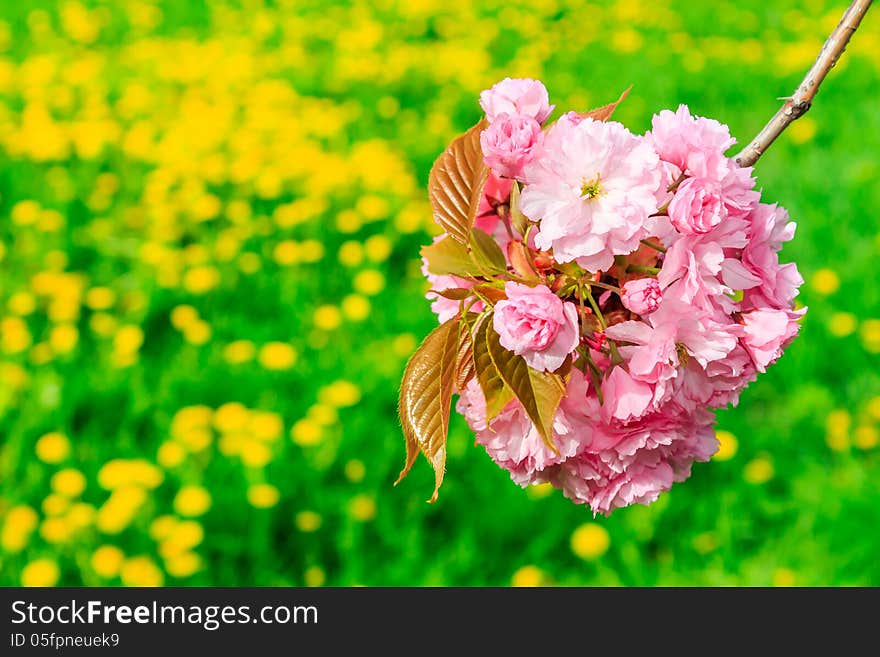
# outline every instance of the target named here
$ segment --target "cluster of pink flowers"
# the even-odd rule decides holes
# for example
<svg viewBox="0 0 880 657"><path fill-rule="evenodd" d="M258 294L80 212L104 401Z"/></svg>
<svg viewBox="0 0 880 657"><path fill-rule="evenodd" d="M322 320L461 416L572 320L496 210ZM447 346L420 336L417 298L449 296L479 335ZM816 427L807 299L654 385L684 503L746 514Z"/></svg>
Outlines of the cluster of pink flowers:
<svg viewBox="0 0 880 657"><path fill-rule="evenodd" d="M735 142L725 124L692 115L686 106L654 115L651 131L639 136L614 121L599 121L571 112L545 126L553 108L540 81L506 79L481 94L480 102L489 124L480 137L485 162L491 171L475 226L494 236L505 253L511 240L522 239L536 276L523 282L512 259L501 299L490 309L477 300L470 311L487 313L503 347L520 356L535 370L555 373L571 355L567 389L553 421L554 450L544 443L521 403L514 398L495 418L487 419L485 398L476 378L469 381L456 404L489 454L520 486L549 482L571 499L604 514L633 503L650 503L674 483L688 478L693 461L707 461L717 448L712 410L737 403L740 392L778 358L797 332L804 309L795 310L794 300L802 280L794 264L779 264L778 252L796 229L783 208L761 202L750 168L741 168L724 153ZM506 224L512 184L520 185L520 210L533 224L524 236L516 237ZM433 290L473 287L476 281L425 272ZM461 304L431 292L433 307L442 321L457 314Z"/></svg>

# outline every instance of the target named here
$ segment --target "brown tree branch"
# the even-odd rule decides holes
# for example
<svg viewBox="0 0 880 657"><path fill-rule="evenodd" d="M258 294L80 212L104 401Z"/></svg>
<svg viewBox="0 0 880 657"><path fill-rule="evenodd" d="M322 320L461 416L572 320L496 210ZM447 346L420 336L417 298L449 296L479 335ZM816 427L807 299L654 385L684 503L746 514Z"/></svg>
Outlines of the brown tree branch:
<svg viewBox="0 0 880 657"><path fill-rule="evenodd" d="M845 12L841 20L824 44L815 62L793 95L785 100L783 105L758 134L740 153L735 156L735 161L742 167L752 166L788 125L808 111L821 83L842 54L852 35L856 30L873 0L854 0Z"/></svg>

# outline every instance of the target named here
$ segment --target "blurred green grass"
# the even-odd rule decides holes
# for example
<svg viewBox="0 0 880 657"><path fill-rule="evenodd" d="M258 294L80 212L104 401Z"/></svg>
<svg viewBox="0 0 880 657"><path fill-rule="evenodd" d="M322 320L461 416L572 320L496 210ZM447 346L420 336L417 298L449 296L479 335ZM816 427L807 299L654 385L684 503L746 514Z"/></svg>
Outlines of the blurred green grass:
<svg viewBox="0 0 880 657"><path fill-rule="evenodd" d="M800 298L810 309L801 335L777 365L744 393L740 407L719 413L729 458L695 466L693 477L649 507L634 507L599 519L544 488L523 492L474 445L463 419L453 418L447 477L438 504L426 505L433 474L421 461L402 485L391 488L405 452L395 412L397 386L406 358L433 324L417 254L433 232L424 188L431 162L452 137L478 120L478 92L506 75L541 77L560 110L605 104L631 83L634 90L615 116L637 133L648 129L652 112L686 102L694 113L725 121L742 143L753 135L797 84L845 6L824 0L765 2L444 2L154 1L48 3L30 0L0 6L0 580L1 584L365 585L492 585L550 583L569 585L876 585L880 486L877 434L880 417L880 298L876 284L879 124L876 102L880 64L880 19L870 13L808 114L778 141L756 167L765 199L783 204L800 227L782 257L797 262L807 281Z"/></svg>

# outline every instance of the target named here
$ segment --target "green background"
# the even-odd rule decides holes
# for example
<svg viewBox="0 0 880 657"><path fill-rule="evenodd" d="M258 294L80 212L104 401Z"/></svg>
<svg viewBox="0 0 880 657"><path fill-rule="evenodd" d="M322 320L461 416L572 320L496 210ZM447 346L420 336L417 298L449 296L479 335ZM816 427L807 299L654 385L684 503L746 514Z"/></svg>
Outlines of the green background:
<svg viewBox="0 0 880 657"><path fill-rule="evenodd" d="M634 89L615 117L637 133L648 129L652 113L686 102L694 113L725 121L742 143L755 134L804 74L845 6L832 2L509 1L407 0L363 1L2 2L0 14L0 584L365 585L847 585L880 583L880 453L876 444L880 411L880 296L877 283L880 13L870 14L807 116L786 132L756 167L765 201L784 204L799 227L782 260L797 262L806 280L799 300L810 307L802 332L777 365L743 393L740 407L719 413L726 459L695 465L693 476L649 507L633 507L598 519L552 490L520 490L477 446L460 416L453 420L446 481L436 505L426 505L434 477L422 458L402 485L391 488L405 454L396 414L397 385L406 359L433 325L417 253L433 233L425 187L430 164L451 138L479 119L478 92L505 76L539 76L559 109L585 109L612 101L630 83Z"/></svg>

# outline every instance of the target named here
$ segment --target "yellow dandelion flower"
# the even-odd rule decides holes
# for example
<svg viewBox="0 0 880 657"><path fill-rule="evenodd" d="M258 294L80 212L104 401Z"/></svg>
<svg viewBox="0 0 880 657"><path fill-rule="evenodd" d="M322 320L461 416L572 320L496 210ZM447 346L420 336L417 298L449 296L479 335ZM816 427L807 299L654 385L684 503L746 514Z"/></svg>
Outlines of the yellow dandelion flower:
<svg viewBox="0 0 880 657"><path fill-rule="evenodd" d="M253 411L250 418L249 431L254 438L265 441L274 441L281 437L284 429L282 418L276 413L264 411Z"/></svg>
<svg viewBox="0 0 880 657"><path fill-rule="evenodd" d="M511 585L515 587L537 587L542 585L547 577L541 569L534 565L526 565L515 571L511 579Z"/></svg>
<svg viewBox="0 0 880 657"><path fill-rule="evenodd" d="M272 453L268 446L264 443L253 439L248 438L242 442L239 452L240 457L244 465L255 468L260 468L265 466L271 461Z"/></svg>
<svg viewBox="0 0 880 657"><path fill-rule="evenodd" d="M162 541L160 548L160 553L166 557L173 554L178 554L194 548L202 543L204 539L204 530L201 524L194 520L183 520L178 522L173 526L168 534Z"/></svg>
<svg viewBox="0 0 880 657"><path fill-rule="evenodd" d="M149 535L153 540L158 542L167 539L180 521L178 518L172 515L161 515L154 519L149 526Z"/></svg>
<svg viewBox="0 0 880 657"><path fill-rule="evenodd" d="M307 569L304 574L304 582L307 587L319 587L323 585L326 579L326 576L324 570L316 566L312 566Z"/></svg>
<svg viewBox="0 0 880 657"><path fill-rule="evenodd" d="M30 292L24 291L20 291L11 295L7 303L7 307L12 314L20 316L26 316L30 315L36 310L37 304L36 298Z"/></svg>
<svg viewBox="0 0 880 657"><path fill-rule="evenodd" d="M774 475L774 468L772 462L765 456L759 456L747 463L743 471L744 478L748 483L756 485L764 484L772 479Z"/></svg>
<svg viewBox="0 0 880 657"><path fill-rule="evenodd" d="M89 326L92 332L99 336L106 338L110 337L116 332L118 325L117 319L111 315L101 312L96 312L89 319Z"/></svg>
<svg viewBox="0 0 880 657"><path fill-rule="evenodd" d="M336 216L336 226L340 233L347 234L355 233L362 227L363 223L361 218L355 210L347 209L339 212Z"/></svg>
<svg viewBox="0 0 880 657"><path fill-rule="evenodd" d="M712 459L719 461L726 461L732 459L736 454L738 450L738 441L735 435L728 431L723 430L719 430L715 433L719 443L718 451L713 455Z"/></svg>
<svg viewBox="0 0 880 657"><path fill-rule="evenodd" d="M200 295L205 294L216 288L220 282L220 273L215 267L208 265L202 265L191 268L184 274L183 281L183 285L186 290L193 294Z"/></svg>
<svg viewBox="0 0 880 657"><path fill-rule="evenodd" d="M15 354L20 353L30 347L32 343L32 337L29 329L26 323L19 317L6 317L0 320L0 346L5 353L10 354Z"/></svg>
<svg viewBox="0 0 880 657"><path fill-rule="evenodd" d="M122 354L132 354L138 351L144 342L144 335L143 331L139 326L133 325L126 325L119 328L114 337L114 350Z"/></svg>
<svg viewBox="0 0 880 657"><path fill-rule="evenodd" d="M202 569L203 564L201 558L198 554L189 551L172 555L165 559L165 570L172 576L178 578L184 578L189 577Z"/></svg>
<svg viewBox="0 0 880 657"><path fill-rule="evenodd" d="M880 396L873 397L873 398L867 402L866 409L869 415L875 420L880 421Z"/></svg>
<svg viewBox="0 0 880 657"><path fill-rule="evenodd" d="M359 388L354 384L348 381L343 380L339 380L323 388L319 393L319 398L322 403L339 408L352 406L358 403L362 397Z"/></svg>
<svg viewBox="0 0 880 657"><path fill-rule="evenodd" d="M251 485L247 490L247 498L249 503L256 508L270 508L276 505L280 498L280 492L275 486L265 483Z"/></svg>
<svg viewBox="0 0 880 657"><path fill-rule="evenodd" d="M53 493L46 496L41 504L43 512L47 516L57 516L67 511L70 505L70 500L66 497L57 493Z"/></svg>
<svg viewBox="0 0 880 657"><path fill-rule="evenodd" d="M86 479L82 472L74 468L66 468L59 471L53 475L50 481L50 485L53 491L68 498L75 498L82 494L86 486Z"/></svg>
<svg viewBox="0 0 880 657"><path fill-rule="evenodd" d="M370 315L371 309L371 305L368 299L360 295L352 294L343 298L341 305L342 311L346 318L352 321L363 321Z"/></svg>
<svg viewBox="0 0 880 657"><path fill-rule="evenodd" d="M829 332L836 337L846 337L852 334L856 331L858 324L858 320L854 314L846 312L838 312L831 315L828 322Z"/></svg>
<svg viewBox="0 0 880 657"><path fill-rule="evenodd" d="M22 568L21 577L21 584L25 587L50 587L55 586L60 578L60 570L56 561L48 558L42 558L30 562Z"/></svg>
<svg viewBox="0 0 880 657"><path fill-rule="evenodd" d="M95 507L90 504L83 502L75 502L70 508L66 517L73 530L78 530L83 529L92 525L95 519L97 513Z"/></svg>
<svg viewBox="0 0 880 657"><path fill-rule="evenodd" d="M316 263L323 259L325 252L324 244L311 238L300 243L300 259L306 263Z"/></svg>
<svg viewBox="0 0 880 657"><path fill-rule="evenodd" d="M368 238L364 245L364 250L368 258L374 262L382 262L388 259L392 250L392 242L384 235L375 235Z"/></svg>
<svg viewBox="0 0 880 657"><path fill-rule="evenodd" d="M607 531L603 526L596 523L586 523L577 528L572 534L570 543L573 553L580 558L587 560L593 560L598 558L605 554L610 545L610 537Z"/></svg>
<svg viewBox="0 0 880 657"><path fill-rule="evenodd" d="M348 267L356 267L362 263L364 256L364 250L361 244L355 241L345 241L340 247L337 256L340 263Z"/></svg>
<svg viewBox="0 0 880 657"><path fill-rule="evenodd" d="M60 355L68 354L76 347L79 337L79 331L74 325L67 323L63 323L54 326L50 331L48 342L51 349L55 354Z"/></svg>
<svg viewBox="0 0 880 657"><path fill-rule="evenodd" d="M361 482L364 478L366 473L366 468L363 462L356 459L352 459L347 462L344 467L345 476L350 482L355 483Z"/></svg>
<svg viewBox="0 0 880 657"><path fill-rule="evenodd" d="M288 343L280 342L269 342L261 347L258 356L258 361L263 368L268 370L279 371L288 370L294 366L298 358L298 354L295 348Z"/></svg>
<svg viewBox="0 0 880 657"><path fill-rule="evenodd" d="M866 319L861 322L860 334L864 348L871 353L880 353L880 319Z"/></svg>
<svg viewBox="0 0 880 657"><path fill-rule="evenodd" d="M218 431L225 432L231 432L242 431L246 429L250 420L250 411L242 404L238 402L228 402L218 407L213 416L213 425Z"/></svg>
<svg viewBox="0 0 880 657"><path fill-rule="evenodd" d="M10 216L13 223L20 226L24 226L34 224L39 218L41 211L41 207L36 201L30 200L24 200L15 204L12 208Z"/></svg>
<svg viewBox="0 0 880 657"><path fill-rule="evenodd" d="M321 440L323 436L323 431L321 426L308 418L305 418L295 422L291 429L291 437L294 442L301 446L312 446L318 444Z"/></svg>
<svg viewBox="0 0 880 657"><path fill-rule="evenodd" d="M218 442L218 448L221 453L226 456L235 456L239 455L244 445L251 437L246 433L236 432L231 433L224 433L220 438Z"/></svg>
<svg viewBox="0 0 880 657"><path fill-rule="evenodd" d="M694 537L691 544L698 553L703 555L708 554L716 549L719 545L719 541L716 534L710 531L711 532L703 532Z"/></svg>
<svg viewBox="0 0 880 657"><path fill-rule="evenodd" d="M184 331L184 337L187 342L194 345L199 346L206 344L211 339L212 331L210 325L204 321L200 320L188 325Z"/></svg>
<svg viewBox="0 0 880 657"><path fill-rule="evenodd" d="M111 288L100 286L90 288L86 293L84 300L86 306L93 310L102 311L110 309L115 302L116 295Z"/></svg>
<svg viewBox="0 0 880 657"><path fill-rule="evenodd" d="M66 542L71 538L73 529L66 519L61 517L46 517L41 524L39 532L41 536L47 543L54 544L58 544Z"/></svg>
<svg viewBox="0 0 880 657"><path fill-rule="evenodd" d="M152 559L146 556L136 556L124 560L120 568L120 577L123 585L134 587L158 587L163 585L164 579L162 572Z"/></svg>
<svg viewBox="0 0 880 657"><path fill-rule="evenodd" d="M183 463L186 458L186 450L178 443L169 440L162 443L157 452L157 461L162 467L167 469L176 467Z"/></svg>
<svg viewBox="0 0 880 657"><path fill-rule="evenodd" d="M32 364L39 366L51 362L53 355L52 350L47 343L39 343L34 345L29 353L29 359Z"/></svg>
<svg viewBox="0 0 880 657"><path fill-rule="evenodd" d="M817 131L817 124L815 120L808 116L804 116L789 125L789 138L796 144L803 144L813 139Z"/></svg>
<svg viewBox="0 0 880 657"><path fill-rule="evenodd" d="M381 292L385 286L385 279L382 273L376 270L367 269L361 271L354 277L353 282L354 289L363 294L372 296Z"/></svg>
<svg viewBox="0 0 880 657"><path fill-rule="evenodd" d="M54 464L60 463L69 457L71 450L70 443L66 436L58 432L50 432L40 437L37 441L35 448L36 454L39 459L45 463Z"/></svg>
<svg viewBox="0 0 880 657"><path fill-rule="evenodd" d="M867 450L875 448L880 440L880 432L877 427L869 425L861 425L854 430L853 435L853 442L856 447L863 450Z"/></svg>
<svg viewBox="0 0 880 657"><path fill-rule="evenodd" d="M173 327L181 332L194 323L199 321L200 317L198 312L193 306L186 304L182 304L174 307L170 314L170 320Z"/></svg>
<svg viewBox="0 0 880 657"><path fill-rule="evenodd" d="M16 553L21 551L28 543L31 534L37 526L39 519L38 515L31 507L24 505L13 507L7 512L0 537L0 545L7 553Z"/></svg>
<svg viewBox="0 0 880 657"><path fill-rule="evenodd" d="M338 414L335 407L319 403L311 406L307 413L308 419L323 427L328 427L334 425L338 420Z"/></svg>
<svg viewBox="0 0 880 657"><path fill-rule="evenodd" d="M273 257L276 263L281 266L291 266L298 263L300 259L300 247L299 243L293 240L284 240L276 245L273 251Z"/></svg>
<svg viewBox="0 0 880 657"><path fill-rule="evenodd" d="M825 427L826 429L826 443L832 450L839 451L845 451L849 449L850 443L850 439L851 417L848 411L844 409L837 409L830 412L826 419Z"/></svg>
<svg viewBox="0 0 880 657"><path fill-rule="evenodd" d="M309 533L317 531L322 526L322 517L316 512L308 510L304 510L296 514L295 519L296 528L305 533Z"/></svg>
<svg viewBox="0 0 880 657"><path fill-rule="evenodd" d="M208 511L212 502L210 493L204 487L197 485L187 485L180 489L174 499L173 506L176 512L183 517L197 517L202 515Z"/></svg>
<svg viewBox="0 0 880 657"><path fill-rule="evenodd" d="M248 340L237 340L227 344L223 351L223 357L229 363L235 365L251 361L255 357L256 349L254 343Z"/></svg>
<svg viewBox="0 0 880 657"><path fill-rule="evenodd" d="M315 310L313 320L316 327L322 330L330 331L339 327L342 320L340 311L336 306L330 305L322 305Z"/></svg>
<svg viewBox="0 0 880 657"><path fill-rule="evenodd" d="M550 483L541 483L539 484L530 485L526 490L527 495L532 499L542 499L552 494L555 489Z"/></svg>
<svg viewBox="0 0 880 657"><path fill-rule="evenodd" d="M362 522L368 522L375 518L377 510L376 504L374 498L366 494L362 494L354 497L350 502L348 506L349 513L353 519Z"/></svg>
<svg viewBox="0 0 880 657"><path fill-rule="evenodd" d="M819 294L824 296L832 294L838 290L840 286L839 276L833 270L827 269L819 269L812 275L811 284L814 290Z"/></svg>
<svg viewBox="0 0 880 657"><path fill-rule="evenodd" d="M416 337L410 333L404 333L395 337L392 343L392 350L399 358L407 357L413 353L418 345Z"/></svg>
<svg viewBox="0 0 880 657"><path fill-rule="evenodd" d="M125 556L121 549L112 545L101 545L92 554L90 562L93 570L101 577L105 579L116 577L119 573L125 558Z"/></svg>

